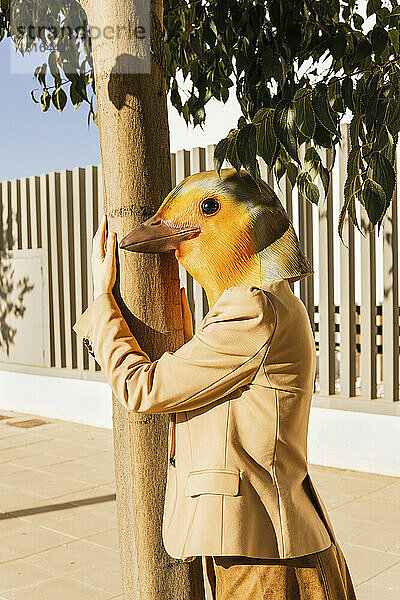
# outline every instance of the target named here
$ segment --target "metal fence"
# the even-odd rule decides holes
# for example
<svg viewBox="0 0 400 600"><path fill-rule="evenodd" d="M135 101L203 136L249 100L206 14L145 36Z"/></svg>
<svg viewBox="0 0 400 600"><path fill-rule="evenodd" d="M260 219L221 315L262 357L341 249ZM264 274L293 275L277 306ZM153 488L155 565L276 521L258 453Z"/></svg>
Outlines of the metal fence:
<svg viewBox="0 0 400 600"><path fill-rule="evenodd" d="M364 235L360 235L346 222L344 230L345 245L341 243L336 232L337 215L345 179L349 144L348 125L342 125L343 140L331 179L327 198L317 206L310 205L283 177L278 188L268 167L262 167L262 176L275 189L294 224L305 252L313 264L315 275L295 284L295 291L306 305L315 333L318 355L318 374L316 390L320 397L360 398L369 401L396 401L399 397L399 343L397 186L391 207L385 219L382 233L370 232L362 213L359 218ZM26 294L26 309L23 318L11 315L9 319L16 332L9 355L0 347L0 368L89 379L104 379L98 367L72 330L72 325L93 298L90 263L91 244L103 206L101 167L92 166L0 183L0 238L3 260L9 261L14 270L14 278L28 276L34 288ZM171 153L173 185L192 173L212 168L213 146ZM194 316L194 325L198 325L207 310L206 298L200 286L181 268L181 279L187 289ZM331 152L323 150L323 160L327 166L331 160Z"/></svg>

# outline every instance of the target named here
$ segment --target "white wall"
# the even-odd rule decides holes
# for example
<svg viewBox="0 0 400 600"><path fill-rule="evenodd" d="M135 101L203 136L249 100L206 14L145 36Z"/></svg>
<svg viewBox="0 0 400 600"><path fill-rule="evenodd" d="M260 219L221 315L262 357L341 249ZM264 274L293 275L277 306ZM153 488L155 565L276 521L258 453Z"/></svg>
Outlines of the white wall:
<svg viewBox="0 0 400 600"><path fill-rule="evenodd" d="M52 377L41 375L35 375L9 371L0 371L0 410L8 410L32 414L44 417L69 421L101 427L112 428L112 404L110 388L107 383L73 379L62 377Z"/></svg>
<svg viewBox="0 0 400 600"><path fill-rule="evenodd" d="M395 476L400 476L399 444L400 434L400 417L311 406L308 453L310 463ZM112 405L110 388L106 383L5 371L0 371L0 410L22 412L49 418L59 419L108 428L112 428Z"/></svg>

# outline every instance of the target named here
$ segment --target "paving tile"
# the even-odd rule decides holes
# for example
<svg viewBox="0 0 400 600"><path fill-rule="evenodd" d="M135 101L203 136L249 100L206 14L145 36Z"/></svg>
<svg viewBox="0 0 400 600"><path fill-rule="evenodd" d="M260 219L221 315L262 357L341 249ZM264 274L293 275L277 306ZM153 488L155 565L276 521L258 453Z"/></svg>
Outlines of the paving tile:
<svg viewBox="0 0 400 600"><path fill-rule="evenodd" d="M393 591L388 590L384 590L381 585L377 585L372 582L368 582L361 585L356 589L357 596L357 600L399 600L400 594L398 588Z"/></svg>
<svg viewBox="0 0 400 600"><path fill-rule="evenodd" d="M105 466L114 468L114 460L112 452L101 452L95 455L86 456L82 458L82 462L94 466Z"/></svg>
<svg viewBox="0 0 400 600"><path fill-rule="evenodd" d="M112 528L90 536L84 539L90 542L118 551L119 549L118 532L117 527L112 527Z"/></svg>
<svg viewBox="0 0 400 600"><path fill-rule="evenodd" d="M400 522L394 523L392 525L372 524L363 532L351 538L351 543L370 548L384 551L395 552L400 553Z"/></svg>
<svg viewBox="0 0 400 600"><path fill-rule="evenodd" d="M3 491L0 495L0 512L10 512L28 509L39 506L43 504L43 498L28 491L20 490L17 493L16 488L8 486L8 491Z"/></svg>
<svg viewBox="0 0 400 600"><path fill-rule="evenodd" d="M96 430L92 429L87 431L73 433L66 438L68 442L78 444L84 445L89 447L93 447L103 451L108 450L106 451L112 450L113 446L113 435L111 430Z"/></svg>
<svg viewBox="0 0 400 600"><path fill-rule="evenodd" d="M400 505L395 506L388 502L372 499L368 496L364 496L363 498L357 499L331 511L331 515L336 515L345 514L354 518L360 521L365 521L377 523L384 523L389 524L396 520L400 520Z"/></svg>
<svg viewBox="0 0 400 600"><path fill-rule="evenodd" d="M332 494L339 493L350 498L358 498L375 491L384 489L392 484L384 480L370 479L363 477L349 476L339 480L331 478L329 481L324 481L319 487L323 495L327 497Z"/></svg>
<svg viewBox="0 0 400 600"><path fill-rule="evenodd" d="M66 459L74 459L99 453L99 450L95 448L89 448L75 444L70 443L66 440L62 439L44 439L31 445L34 450L41 447L46 453Z"/></svg>
<svg viewBox="0 0 400 600"><path fill-rule="evenodd" d="M110 503L110 498L115 492L115 487L102 485L100 486L94 486L84 490L65 494L55 498L54 500L70 502L77 505L81 504L85 505L106 503Z"/></svg>
<svg viewBox="0 0 400 600"><path fill-rule="evenodd" d="M29 432L25 431L22 433L19 429L14 436L9 436L0 439L0 451L1 451L17 447L33 446L38 444L40 446L48 441L40 438Z"/></svg>
<svg viewBox="0 0 400 600"><path fill-rule="evenodd" d="M397 564L383 571L370 580L359 586L360 600L374 598L372 595L375 591L375 599L394 600L398 600L400 597L400 563Z"/></svg>
<svg viewBox="0 0 400 600"><path fill-rule="evenodd" d="M76 492L90 487L90 484L69 479L59 476L59 477L35 470L31 470L29 474L29 479L28 481L26 472L21 472L10 475L3 478L3 482L7 485L15 487L18 490L24 490L27 486L30 492L41 496L44 498L51 498L66 494L69 492Z"/></svg>
<svg viewBox="0 0 400 600"><path fill-rule="evenodd" d="M98 569L102 568L103 564L113 563L114 564L119 561L119 553L115 551L84 540L75 540L70 543L38 553L29 557L29 562L35 566L46 568L55 575L60 575L77 578L77 573L91 565L97 565ZM119 593L118 589L115 593Z"/></svg>
<svg viewBox="0 0 400 600"><path fill-rule="evenodd" d="M56 547L74 541L71 537L40 527L27 523L23 527L19 527L16 531L8 533L0 538L0 564L17 558L29 556L47 549Z"/></svg>
<svg viewBox="0 0 400 600"><path fill-rule="evenodd" d="M96 562L83 565L82 563L76 571L74 578L85 583L107 591L111 594L120 593L122 592L121 574L120 567L119 555L116 553L113 560L106 562L103 561L101 569Z"/></svg>
<svg viewBox="0 0 400 600"><path fill-rule="evenodd" d="M51 579L52 577L46 568L38 567L33 565L25 559L19 559L0 565L0 594L12 590L16 590L21 588L27 586Z"/></svg>
<svg viewBox="0 0 400 600"><path fill-rule="evenodd" d="M107 600L109 597L109 593L89 585L67 578L62 578L58 577L48 581L44 582L15 591L7 593L7 600L25 600L30 597L33 600L71 600L72 597L75 600Z"/></svg>
<svg viewBox="0 0 400 600"><path fill-rule="evenodd" d="M376 490L368 495L368 499L373 500L379 500L397 505L395 509L399 514L400 510L400 480L397 480L387 485Z"/></svg>
<svg viewBox="0 0 400 600"><path fill-rule="evenodd" d="M16 462L16 460L30 456L31 451L29 446L21 446L17 447L2 449L0 453L0 463Z"/></svg>
<svg viewBox="0 0 400 600"><path fill-rule="evenodd" d="M62 457L49 454L46 452L30 452L27 454L23 454L13 459L13 463L19 466L26 468L39 469L44 466L52 465L64 462L67 460Z"/></svg>
<svg viewBox="0 0 400 600"><path fill-rule="evenodd" d="M74 460L51 465L40 467L40 471L55 475L61 475L72 479L81 481L96 485L100 485L114 482L114 467L108 464L104 465L91 465L81 460Z"/></svg>
<svg viewBox="0 0 400 600"><path fill-rule="evenodd" d="M11 463L1 463L0 466L0 480L3 480L3 478L9 475L20 472L26 471L28 470L27 468L17 464L13 463L9 462Z"/></svg>
<svg viewBox="0 0 400 600"><path fill-rule="evenodd" d="M48 503L43 503L39 506L32 509L22 510L18 512L15 510L13 514L23 521L32 523L36 525L52 528L53 524L61 520L70 518L79 514L82 520L86 520L86 516L92 507L83 505L79 506L70 502L51 501Z"/></svg>
<svg viewBox="0 0 400 600"><path fill-rule="evenodd" d="M349 541L354 537L366 531L370 528L370 523L355 519L352 515L348 515L345 510L344 510L339 513L333 509L329 514L331 520L337 537L340 541Z"/></svg>
<svg viewBox="0 0 400 600"><path fill-rule="evenodd" d="M102 513L92 509L83 512L80 508L75 507L75 514L71 514L67 516L61 514L56 518L44 520L41 526L52 530L58 532L78 538L85 538L89 536L103 532L111 527L117 525L116 519L112 514Z"/></svg>
<svg viewBox="0 0 400 600"><path fill-rule="evenodd" d="M392 554L355 545L350 542L344 542L340 545L348 563L349 568L354 584L357 585L376 577L379 573L392 566L400 562L398 555Z"/></svg>

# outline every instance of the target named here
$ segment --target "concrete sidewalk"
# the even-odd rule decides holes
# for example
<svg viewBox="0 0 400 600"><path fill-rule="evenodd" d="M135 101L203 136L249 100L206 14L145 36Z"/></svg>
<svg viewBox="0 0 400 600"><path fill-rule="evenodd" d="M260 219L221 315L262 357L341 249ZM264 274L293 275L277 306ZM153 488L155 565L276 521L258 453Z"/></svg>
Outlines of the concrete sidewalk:
<svg viewBox="0 0 400 600"><path fill-rule="evenodd" d="M122 598L119 568L112 445L112 433L108 430L58 421L51 421L31 416L6 412L0 415L0 471L1 477L0 514L0 600L108 600ZM328 509L355 583L359 600L398 600L400 596L400 479L364 473L321 467L312 465L310 469L314 481Z"/></svg>

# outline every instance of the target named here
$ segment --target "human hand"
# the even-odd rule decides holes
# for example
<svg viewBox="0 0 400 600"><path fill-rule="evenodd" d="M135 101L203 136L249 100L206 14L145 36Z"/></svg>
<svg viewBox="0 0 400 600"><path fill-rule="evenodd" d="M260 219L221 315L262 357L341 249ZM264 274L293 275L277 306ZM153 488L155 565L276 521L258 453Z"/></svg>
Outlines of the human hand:
<svg viewBox="0 0 400 600"><path fill-rule="evenodd" d="M91 263L92 267L94 295L94 299L101 294L105 292L111 292L116 280L116 259L115 255L116 241L116 236L115 232L109 232L106 241L106 230L107 218L105 214L103 220L98 229L93 239Z"/></svg>
<svg viewBox="0 0 400 600"><path fill-rule="evenodd" d="M184 343L185 343L191 340L193 336L192 316L187 297L186 293L185 288L181 287L181 297L182 313L184 333Z"/></svg>

